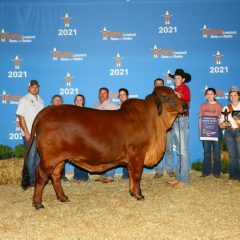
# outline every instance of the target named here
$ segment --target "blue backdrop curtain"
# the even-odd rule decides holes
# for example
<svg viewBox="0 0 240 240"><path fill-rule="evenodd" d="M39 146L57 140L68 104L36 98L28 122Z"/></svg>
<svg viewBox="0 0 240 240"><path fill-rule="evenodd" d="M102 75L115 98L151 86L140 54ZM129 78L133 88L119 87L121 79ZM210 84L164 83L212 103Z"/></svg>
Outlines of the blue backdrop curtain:
<svg viewBox="0 0 240 240"><path fill-rule="evenodd" d="M167 86L173 87L173 81L167 78L167 72L174 72L176 68L181 68L192 74L192 80L189 84L192 96L190 112L190 157L192 162L202 158L202 148L198 133L198 110L200 105L204 100L204 90L207 86L216 88L219 102L223 105L227 103L227 93L230 86L239 84L239 56L240 44L239 39L240 1L225 0L221 1L191 1L183 0L175 1L171 0L165 1L118 0L112 1L65 1L54 0L50 1L18 0L7 1L1 0L0 5L0 91L1 98L0 109L1 114L0 123L1 130L0 143L14 147L22 142L21 135L15 113L19 98L26 94L26 89L30 79L37 79L41 85L40 94L48 106L51 98L54 94L62 94L65 103L72 103L76 94L80 93L86 96L86 106L91 107L98 101L98 89L103 86L108 87L111 93L111 100L118 104L117 93L119 88L124 87L128 89L131 97L143 98L153 90L153 79L160 77L164 79Z"/></svg>

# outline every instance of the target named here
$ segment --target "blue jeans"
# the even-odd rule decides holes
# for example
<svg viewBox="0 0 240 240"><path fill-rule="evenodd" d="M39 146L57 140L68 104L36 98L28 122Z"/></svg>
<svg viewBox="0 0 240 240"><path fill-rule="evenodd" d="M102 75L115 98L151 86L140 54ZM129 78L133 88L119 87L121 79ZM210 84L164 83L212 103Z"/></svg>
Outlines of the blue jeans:
<svg viewBox="0 0 240 240"><path fill-rule="evenodd" d="M64 162L64 167L62 173L61 172L61 177L62 179L66 177L65 173L66 175L66 171L65 168L66 162Z"/></svg>
<svg viewBox="0 0 240 240"><path fill-rule="evenodd" d="M26 164L28 169L30 180L30 186L34 186L35 184L35 172L38 165L40 161L40 159L36 146L36 138L35 136L32 145L30 149L27 157ZM23 142L26 149L28 145L30 143L26 141L25 137L23 137Z"/></svg>
<svg viewBox="0 0 240 240"><path fill-rule="evenodd" d="M110 169L112 170L109 170L102 174L103 177L114 179L115 171L115 169Z"/></svg>
<svg viewBox="0 0 240 240"><path fill-rule="evenodd" d="M167 131L166 140L166 144L165 157L165 162L164 160L164 159L161 160L156 167L156 172L160 173L164 173L163 172L164 167L165 167L168 173L174 171L174 167L173 163L174 159L173 148L172 149L173 143L173 133L172 129L171 129ZM164 161L165 163L164 165Z"/></svg>
<svg viewBox="0 0 240 240"><path fill-rule="evenodd" d="M204 152L203 171L203 175L209 175L212 173L215 175L220 175L221 173L221 143L222 135L222 131L219 127L218 132L218 141L204 140L202 141ZM212 164L212 154L213 156L213 167Z"/></svg>
<svg viewBox="0 0 240 240"><path fill-rule="evenodd" d="M240 179L240 129L225 129L225 131L224 136L225 140L229 155L229 164L230 168L229 177L232 178L236 179Z"/></svg>
<svg viewBox="0 0 240 240"><path fill-rule="evenodd" d="M127 167L123 167L123 172L122 179L128 179L128 171Z"/></svg>
<svg viewBox="0 0 240 240"><path fill-rule="evenodd" d="M176 168L175 177L177 181L182 182L188 184L189 182L190 158L189 160L189 117L184 116L180 116L174 121L173 128L173 135L174 141L176 145L176 148L178 156L177 166Z"/></svg>
<svg viewBox="0 0 240 240"><path fill-rule="evenodd" d="M74 166L74 174L73 178L76 180L80 180L87 181L89 178L88 173L87 171L76 166Z"/></svg>

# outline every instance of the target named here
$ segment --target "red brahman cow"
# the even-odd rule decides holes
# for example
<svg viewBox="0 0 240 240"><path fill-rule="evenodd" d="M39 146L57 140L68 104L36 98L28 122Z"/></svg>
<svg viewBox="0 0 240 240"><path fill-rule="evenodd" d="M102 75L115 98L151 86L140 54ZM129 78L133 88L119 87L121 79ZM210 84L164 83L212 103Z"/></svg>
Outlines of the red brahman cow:
<svg viewBox="0 0 240 240"><path fill-rule="evenodd" d="M58 200L65 202L69 199L64 193L61 184L61 175L64 165L64 160L67 159L78 166L92 172L101 172L113 167L127 165L129 176L129 191L131 195L139 200L144 198L141 192L140 183L142 172L144 166L152 166L160 160L165 150L166 142L166 131L172 126L173 122L178 114L184 112L188 106L177 97L172 89L167 87L155 87L153 93L147 96L145 100L137 99L130 99L123 103L119 110L99 110L87 108L82 108L72 105L66 105L52 106L42 110L36 117L32 127L30 143L32 142L36 132L37 147L41 159L39 165L36 170L36 180L33 198L33 206L37 209L43 208L42 199L43 190L46 183L50 177ZM27 155L29 147L26 152Z"/></svg>

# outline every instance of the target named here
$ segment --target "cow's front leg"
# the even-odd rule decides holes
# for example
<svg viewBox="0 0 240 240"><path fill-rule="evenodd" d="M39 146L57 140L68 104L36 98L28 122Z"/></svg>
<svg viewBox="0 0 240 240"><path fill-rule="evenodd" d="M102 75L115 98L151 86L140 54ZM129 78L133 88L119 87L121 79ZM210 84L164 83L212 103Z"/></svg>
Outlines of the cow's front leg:
<svg viewBox="0 0 240 240"><path fill-rule="evenodd" d="M144 199L144 197L141 192L140 184L143 168L143 161L144 160L140 161L133 160L129 166L130 170L129 168L129 191L131 195L139 200Z"/></svg>
<svg viewBox="0 0 240 240"><path fill-rule="evenodd" d="M44 205L42 203L42 196L44 188L46 184L50 177L50 174L47 173L43 171L40 165L39 165L36 170L36 177L34 190L33 201L33 207L37 210L44 208Z"/></svg>
<svg viewBox="0 0 240 240"><path fill-rule="evenodd" d="M51 176L52 185L53 185L56 195L58 200L62 202L66 202L69 201L67 196L65 194L62 188L61 183L61 174L63 170L64 166L64 161L60 163L59 163L54 170Z"/></svg>

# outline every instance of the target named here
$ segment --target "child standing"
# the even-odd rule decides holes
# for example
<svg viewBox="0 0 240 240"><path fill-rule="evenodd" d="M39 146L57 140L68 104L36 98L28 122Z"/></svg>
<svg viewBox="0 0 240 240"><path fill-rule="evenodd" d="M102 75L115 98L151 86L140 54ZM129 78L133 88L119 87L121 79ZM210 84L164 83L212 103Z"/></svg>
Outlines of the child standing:
<svg viewBox="0 0 240 240"><path fill-rule="evenodd" d="M221 174L221 152L220 148L222 136L222 131L218 126L218 139L217 141L209 140L202 140L202 141L204 152L203 169L201 177L206 177L210 175L211 173L215 176L213 177L219 178ZM207 102L203 103L200 107L199 112L199 117L203 116L207 116L216 117L220 118L221 115L222 105L215 100L216 96L216 90L213 88L209 88L205 90L205 95ZM212 162L212 155L213 157L213 165Z"/></svg>
<svg viewBox="0 0 240 240"><path fill-rule="evenodd" d="M173 124L173 136L176 147L178 158L175 174L175 180L169 181L168 183L175 187L181 187L185 185L185 184L189 184L189 172L190 166L189 168L190 163L189 152L189 112L188 110L177 117ZM185 83L191 82L191 74L187 73L182 69L176 69L174 74L169 74L170 77L174 79L175 91L176 95L184 102L190 105L190 91L189 87Z"/></svg>

